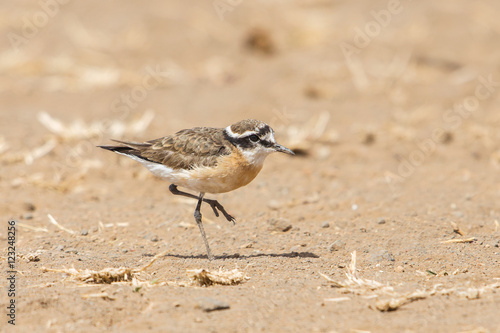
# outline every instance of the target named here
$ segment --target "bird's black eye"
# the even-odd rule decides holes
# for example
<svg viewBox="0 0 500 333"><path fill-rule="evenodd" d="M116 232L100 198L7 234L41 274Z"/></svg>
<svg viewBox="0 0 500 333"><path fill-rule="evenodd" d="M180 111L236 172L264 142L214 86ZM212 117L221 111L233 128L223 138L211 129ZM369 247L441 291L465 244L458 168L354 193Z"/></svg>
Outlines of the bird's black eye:
<svg viewBox="0 0 500 333"><path fill-rule="evenodd" d="M253 134L254 135L249 136L250 141L254 142L258 142L259 141L259 137L257 135Z"/></svg>

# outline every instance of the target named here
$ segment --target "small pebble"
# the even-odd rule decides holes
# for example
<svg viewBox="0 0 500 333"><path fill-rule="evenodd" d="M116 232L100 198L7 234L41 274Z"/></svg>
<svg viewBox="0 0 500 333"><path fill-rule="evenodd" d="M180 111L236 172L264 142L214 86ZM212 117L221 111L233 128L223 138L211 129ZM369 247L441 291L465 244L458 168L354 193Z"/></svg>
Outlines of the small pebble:
<svg viewBox="0 0 500 333"><path fill-rule="evenodd" d="M395 260L394 256L388 251L384 249L377 251L371 255L370 261L374 263L378 263L384 261L389 261L394 262Z"/></svg>
<svg viewBox="0 0 500 333"><path fill-rule="evenodd" d="M33 219L33 216L35 216L31 213L26 213L24 214L23 214L22 218L27 220L32 219Z"/></svg>
<svg viewBox="0 0 500 333"><path fill-rule="evenodd" d="M274 219L276 218L272 218L267 221L268 223L268 230L272 232L284 232L289 231L293 227L288 219L280 218Z"/></svg>
<svg viewBox="0 0 500 333"><path fill-rule="evenodd" d="M268 203L268 207L273 210L278 210L282 205L276 200L270 200Z"/></svg>
<svg viewBox="0 0 500 333"><path fill-rule="evenodd" d="M395 268L395 272L400 273L404 272L404 268L402 266L398 266Z"/></svg>
<svg viewBox="0 0 500 333"><path fill-rule="evenodd" d="M29 201L24 203L24 209L28 211L32 211L31 212L36 210L36 206L31 202L30 203Z"/></svg>
<svg viewBox="0 0 500 333"><path fill-rule="evenodd" d="M381 218L376 222L379 224L385 224L386 222L387 221L383 218Z"/></svg>
<svg viewBox="0 0 500 333"><path fill-rule="evenodd" d="M230 308L230 306L227 302L219 300L214 298L208 297L199 297L201 298L197 298L198 302L196 306L196 308L200 309L206 312L228 309Z"/></svg>
<svg viewBox="0 0 500 333"><path fill-rule="evenodd" d="M82 237L83 236L87 236L88 234L88 230L86 229L82 229L81 232Z"/></svg>
<svg viewBox="0 0 500 333"><path fill-rule="evenodd" d="M340 240L336 240L328 246L328 250L331 252L337 251L344 248L346 245L346 243L344 241Z"/></svg>
<svg viewBox="0 0 500 333"><path fill-rule="evenodd" d="M78 253L78 251L74 248L69 248L64 252L69 253L79 254Z"/></svg>
<svg viewBox="0 0 500 333"><path fill-rule="evenodd" d="M291 253L299 253L300 247L301 246L293 246L290 250Z"/></svg>
<svg viewBox="0 0 500 333"><path fill-rule="evenodd" d="M155 236L152 236L150 240L153 242L158 242L159 240L159 239L157 235L153 235Z"/></svg>
<svg viewBox="0 0 500 333"><path fill-rule="evenodd" d="M53 248L58 251L62 251L64 250L64 246L62 245L57 245Z"/></svg>
<svg viewBox="0 0 500 333"><path fill-rule="evenodd" d="M323 228L329 228L330 226L329 222L326 221L322 223L321 226Z"/></svg>

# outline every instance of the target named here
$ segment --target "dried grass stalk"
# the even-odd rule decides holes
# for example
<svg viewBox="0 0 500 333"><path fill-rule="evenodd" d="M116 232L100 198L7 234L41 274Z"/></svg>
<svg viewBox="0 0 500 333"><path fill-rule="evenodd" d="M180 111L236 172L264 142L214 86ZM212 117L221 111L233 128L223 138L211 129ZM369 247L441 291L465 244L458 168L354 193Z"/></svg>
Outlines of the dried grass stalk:
<svg viewBox="0 0 500 333"><path fill-rule="evenodd" d="M452 227L454 232L462 236L465 236L465 234L459 227L455 222L451 221L450 223Z"/></svg>
<svg viewBox="0 0 500 333"><path fill-rule="evenodd" d="M459 239L452 239L440 242L443 244L456 243L471 243L477 240L475 237L469 237L471 238Z"/></svg>
<svg viewBox="0 0 500 333"><path fill-rule="evenodd" d="M51 214L48 214L49 221L54 225L61 230L62 230L68 233L73 235L77 233L76 232L65 227L61 225L53 218Z"/></svg>
<svg viewBox="0 0 500 333"><path fill-rule="evenodd" d="M341 288L340 292L348 293L352 293L360 295L365 295L375 291L379 293L393 293L393 287L386 285L374 280L365 279L358 277L356 269L356 250L351 255L351 261L348 267L346 274L346 279L342 282L336 281L319 272L319 274L328 280L334 287Z"/></svg>
<svg viewBox="0 0 500 333"><path fill-rule="evenodd" d="M430 296L429 292L419 290L407 295L400 297L393 298L386 300L380 300L376 302L375 307L378 310L383 312L390 311L394 311L398 309L402 306L415 301L419 300L424 299Z"/></svg>
<svg viewBox="0 0 500 333"><path fill-rule="evenodd" d="M96 298L101 298L111 300L115 300L116 298L112 296L105 292L101 292L103 293L99 293L85 294L81 296L83 299Z"/></svg>
<svg viewBox="0 0 500 333"><path fill-rule="evenodd" d="M150 124L154 117L154 112L148 110L140 118L127 123L118 120L114 120L109 122L97 121L90 124L86 124L80 119L74 121L70 124L65 124L60 120L53 117L46 112L40 112L37 117L40 123L46 127L51 133L55 134L57 138L64 140L87 139L100 136L103 133L109 133L110 136L119 137L126 133L135 134L142 133Z"/></svg>
<svg viewBox="0 0 500 333"><path fill-rule="evenodd" d="M6 153L1 156L0 161L6 164L13 164L23 162L27 165L31 165L35 160L40 158L51 152L57 145L56 140L50 139L40 146L30 150L18 151L19 152Z"/></svg>
<svg viewBox="0 0 500 333"><path fill-rule="evenodd" d="M322 301L327 302L340 302L350 300L352 299L349 297L339 297L337 298L327 298Z"/></svg>
<svg viewBox="0 0 500 333"><path fill-rule="evenodd" d="M26 224L19 222L16 223L16 224L18 227L25 228L29 230L44 232L48 232L50 231L46 228L37 227Z"/></svg>

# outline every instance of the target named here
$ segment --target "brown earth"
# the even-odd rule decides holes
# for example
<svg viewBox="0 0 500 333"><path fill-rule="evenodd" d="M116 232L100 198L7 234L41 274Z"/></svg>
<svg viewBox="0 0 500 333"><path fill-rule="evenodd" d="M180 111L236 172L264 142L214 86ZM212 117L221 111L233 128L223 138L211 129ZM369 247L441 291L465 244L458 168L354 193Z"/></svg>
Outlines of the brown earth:
<svg viewBox="0 0 500 333"><path fill-rule="evenodd" d="M42 331L289 332L500 332L499 308L500 132L500 26L498 1L290 1L286 2L212 1L66 1L4 1L0 7L0 135L1 247L6 249L0 261L3 287L7 280L8 219L16 219L16 296L8 298L7 288L2 288L0 331ZM297 156L271 155L260 175L247 187L215 197L237 218L236 226L214 216L209 207L203 207L205 227L216 260L210 263L192 215L195 202L171 196L167 183L153 177L136 162L94 147L116 139L149 140L195 126L223 127L245 118L258 118L274 126L278 140L302 153ZM139 268L164 251L168 252L138 276L143 281L155 281L156 285L139 288L130 284L81 284L60 273L42 271L42 267L98 270L113 267ZM242 270L251 279L239 285L199 287L188 285L187 269ZM346 288L336 288L325 277L344 283L353 251L357 254L357 276L389 287L366 288L374 282L359 279ZM421 296L384 313L377 308L384 300L401 299L419 290ZM230 309L206 312L198 305L203 296L229 304ZM16 328L7 323L6 306L12 298L16 303ZM284 233L270 228L277 221L293 227ZM52 130L43 124L43 111L52 117ZM145 115L154 115L153 121L147 126L138 121ZM28 261L27 255L38 251L39 261ZM69 232L50 224L48 214ZM442 241L472 239L469 243L446 243Z"/></svg>

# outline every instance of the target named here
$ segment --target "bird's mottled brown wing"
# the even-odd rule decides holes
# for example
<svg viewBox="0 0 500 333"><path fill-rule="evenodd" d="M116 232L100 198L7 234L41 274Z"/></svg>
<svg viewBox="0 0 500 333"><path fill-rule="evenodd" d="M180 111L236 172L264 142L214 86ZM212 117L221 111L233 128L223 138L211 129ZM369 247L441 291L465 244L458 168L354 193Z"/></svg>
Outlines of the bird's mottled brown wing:
<svg viewBox="0 0 500 333"><path fill-rule="evenodd" d="M194 128L180 131L173 135L153 140L146 142L147 146L139 145L133 147L135 151L134 155L157 163L161 163L173 169L191 169L197 166L215 166L217 162L217 158L222 155L226 155L231 153L231 149L224 139L222 129L212 128Z"/></svg>

